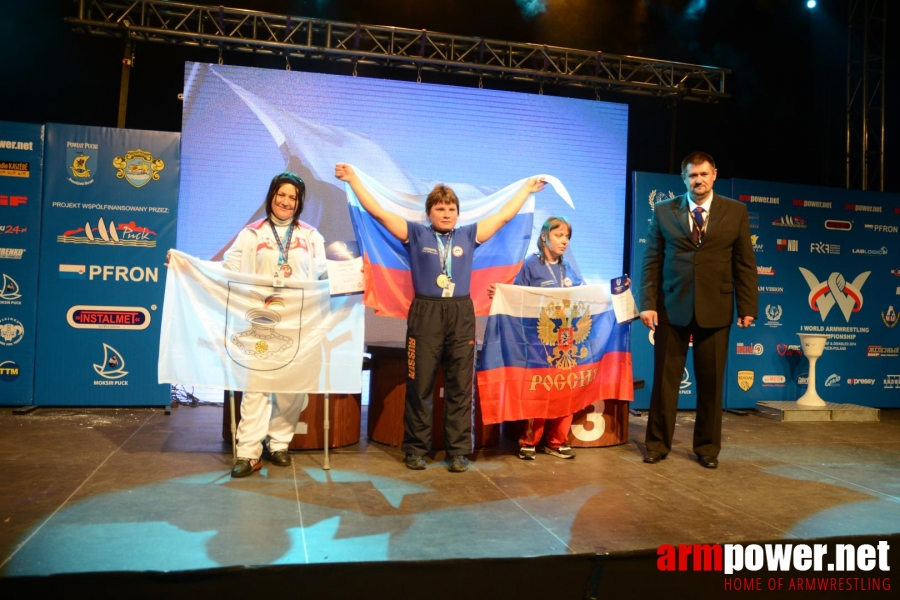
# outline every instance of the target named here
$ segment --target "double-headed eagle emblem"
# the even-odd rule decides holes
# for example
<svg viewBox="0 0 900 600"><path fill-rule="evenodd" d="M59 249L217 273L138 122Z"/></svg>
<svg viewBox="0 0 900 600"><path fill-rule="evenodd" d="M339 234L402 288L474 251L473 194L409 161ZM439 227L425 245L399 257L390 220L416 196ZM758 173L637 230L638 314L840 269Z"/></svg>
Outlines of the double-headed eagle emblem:
<svg viewBox="0 0 900 600"><path fill-rule="evenodd" d="M582 359L588 356L588 349L583 345L579 348L579 344L583 344L589 335L592 325L592 319L588 303L565 299L560 302L551 302L542 308L538 319L537 330L539 339L544 346L553 348L547 355L547 362L560 370L570 370L577 365L577 359Z"/></svg>

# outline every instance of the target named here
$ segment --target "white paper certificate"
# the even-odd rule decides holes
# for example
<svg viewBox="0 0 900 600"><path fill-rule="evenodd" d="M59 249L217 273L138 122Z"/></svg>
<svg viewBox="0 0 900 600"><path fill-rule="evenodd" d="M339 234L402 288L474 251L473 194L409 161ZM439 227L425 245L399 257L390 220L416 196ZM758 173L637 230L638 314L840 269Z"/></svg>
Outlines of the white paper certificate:
<svg viewBox="0 0 900 600"><path fill-rule="evenodd" d="M625 275L611 280L611 295L613 307L618 324L627 323L639 318L640 314L636 306L630 287L630 281Z"/></svg>
<svg viewBox="0 0 900 600"><path fill-rule="evenodd" d="M332 296L359 294L363 293L364 288L363 267L363 261L359 251L357 241L337 241L326 244L326 262L330 292Z"/></svg>

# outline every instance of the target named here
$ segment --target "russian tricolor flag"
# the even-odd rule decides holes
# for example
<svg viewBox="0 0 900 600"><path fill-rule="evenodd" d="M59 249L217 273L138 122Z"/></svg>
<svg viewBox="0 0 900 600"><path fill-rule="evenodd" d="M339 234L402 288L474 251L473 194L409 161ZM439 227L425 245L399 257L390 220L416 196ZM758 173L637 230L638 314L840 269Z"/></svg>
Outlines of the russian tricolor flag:
<svg viewBox="0 0 900 600"><path fill-rule="evenodd" d="M571 288L544 288L498 285L487 324L483 348L477 365L477 381L483 420L486 424L535 418L554 418L572 414L599 400L633 400L633 375L628 324L620 325L615 319L608 288L596 284Z"/></svg>
<svg viewBox="0 0 900 600"><path fill-rule="evenodd" d="M355 235L363 255L365 280L364 304L373 308L378 315L405 318L414 295L408 249L365 211L350 186L346 183L345 188ZM511 283L521 267L532 233L535 198L532 194L517 215L490 239L475 250L471 286L471 294L477 315L488 315L491 303L487 295L487 287L492 283ZM387 188L354 167L361 181L380 205L409 221L426 223L424 207L427 194L408 194ZM522 179L490 195L478 198L466 198L457 190L461 203L460 226L475 222L497 211L513 197L526 181ZM556 177L539 174L573 208L573 203L566 189Z"/></svg>

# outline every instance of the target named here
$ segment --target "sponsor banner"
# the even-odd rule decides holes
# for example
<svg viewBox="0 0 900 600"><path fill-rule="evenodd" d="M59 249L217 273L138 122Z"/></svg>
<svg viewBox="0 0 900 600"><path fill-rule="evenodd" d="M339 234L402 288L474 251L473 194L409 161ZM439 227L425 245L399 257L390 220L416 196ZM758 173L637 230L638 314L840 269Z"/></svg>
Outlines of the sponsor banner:
<svg viewBox="0 0 900 600"><path fill-rule="evenodd" d="M32 404L34 400L34 377L39 253L41 225L42 171L44 148L44 126L4 122L0 121L0 396L3 405L21 405Z"/></svg>
<svg viewBox="0 0 900 600"><path fill-rule="evenodd" d="M180 161L179 134L49 124L46 129L47 151L44 166L44 188L53 201L43 203L39 311L43 317L37 331L36 401L42 405L141 406L165 405L170 401L169 386L158 384L156 369L159 351L160 318L165 286L167 249L174 248Z"/></svg>
<svg viewBox="0 0 900 600"><path fill-rule="evenodd" d="M757 260L759 310L751 330L733 327L725 381L725 408L752 408L762 400L795 400L806 390L808 365L796 333L827 334L826 351L817 361L821 388L827 387L867 391L847 401L867 406L900 408L900 382L887 376L897 373L897 323L900 265L897 261L900 243L893 235L900 233L893 207L900 205L900 195L735 179L730 181L716 180L715 192L745 202L750 214L752 239ZM685 187L677 175L634 174L634 230L632 271L637 298L640 290L640 269L647 227L654 201L682 194ZM644 327L637 323L632 326L632 349L635 377L651 383L653 374L652 346ZM651 385L635 392L635 408L648 407ZM679 408L693 408L695 396L682 395ZM695 382L689 359L689 381ZM748 385L750 372L755 373L752 385Z"/></svg>
<svg viewBox="0 0 900 600"><path fill-rule="evenodd" d="M774 241L774 253L757 254L759 303L759 313L751 331L734 328L726 378L726 407L752 408L756 402L766 400L796 400L805 389L808 361L802 354L797 333L815 333L828 335L824 354L817 361L818 386L830 388L830 400L882 407L900 407L900 395L894 398L882 383L890 372L896 372L894 355L898 302L894 301L900 268L896 260L900 246L896 236L900 228L891 207L900 205L900 196L848 190L732 179L734 198L745 198L759 225L752 233L761 241ZM741 388L737 373L750 370L756 371L755 384L745 391ZM767 351L760 355L754 354L752 344L760 343ZM757 201L753 198L780 198L780 204ZM846 394L852 390L864 390L864 394Z"/></svg>

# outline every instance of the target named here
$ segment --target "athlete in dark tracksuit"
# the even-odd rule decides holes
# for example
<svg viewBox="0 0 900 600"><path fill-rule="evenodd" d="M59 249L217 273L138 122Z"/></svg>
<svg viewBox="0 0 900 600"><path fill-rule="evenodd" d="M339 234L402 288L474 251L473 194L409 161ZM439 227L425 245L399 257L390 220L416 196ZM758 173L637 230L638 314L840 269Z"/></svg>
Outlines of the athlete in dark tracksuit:
<svg viewBox="0 0 900 600"><path fill-rule="evenodd" d="M471 429L475 343L475 326L474 309L469 293L474 251L477 245L485 242L516 215L530 195L543 189L544 181L539 178L529 178L510 200L497 211L472 224L458 228L459 200L451 188L438 184L426 198L425 210L430 226L412 222L382 207L362 183L350 164L339 163L335 168L335 177L348 183L366 211L409 249L413 285L416 295L409 309L407 343L408 365L403 448L406 453L405 463L408 468L416 470L426 469L425 454L431 450L434 383L438 368L442 365L445 379L444 416L445 445L451 473L468 470L468 454L472 452Z"/></svg>
<svg viewBox="0 0 900 600"><path fill-rule="evenodd" d="M443 366L444 382L444 435L445 449L448 456L464 456L472 452L471 417L475 348L475 321L474 308L469 292L474 251L476 247L477 223L442 233L418 223L408 222L410 260L415 296L408 315L407 345L408 365L403 450L408 454L422 456L431 451L432 435L433 393L438 369ZM438 287L437 280L449 264L449 278L455 284L452 297L443 296L446 288ZM442 265L441 254L446 257Z"/></svg>

